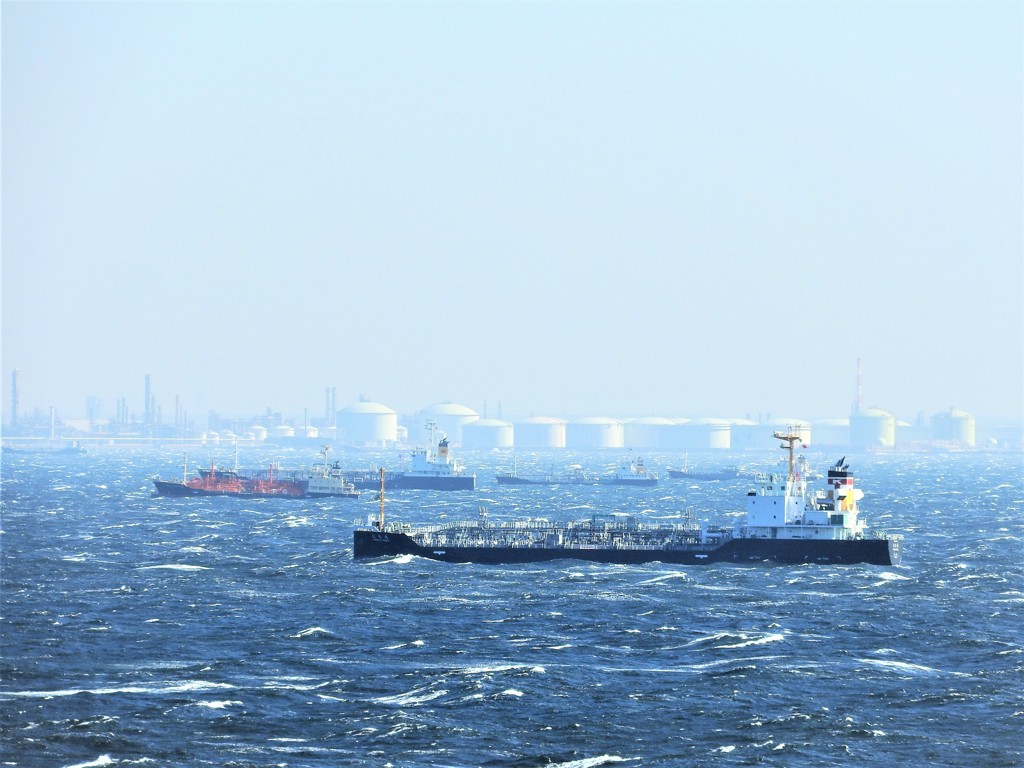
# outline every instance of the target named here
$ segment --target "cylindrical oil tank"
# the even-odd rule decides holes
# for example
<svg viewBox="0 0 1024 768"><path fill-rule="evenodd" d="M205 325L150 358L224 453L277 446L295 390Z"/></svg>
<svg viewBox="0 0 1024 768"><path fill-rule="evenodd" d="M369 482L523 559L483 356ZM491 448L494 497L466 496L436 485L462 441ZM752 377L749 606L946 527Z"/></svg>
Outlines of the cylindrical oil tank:
<svg viewBox="0 0 1024 768"><path fill-rule="evenodd" d="M624 447L623 425L619 420L607 417L594 417L575 418L566 425L566 447L573 449L593 449L620 448Z"/></svg>
<svg viewBox="0 0 1024 768"><path fill-rule="evenodd" d="M686 423L685 428L688 444L687 448L694 450L728 450L731 446L731 426L729 420L708 417L693 420Z"/></svg>
<svg viewBox="0 0 1024 768"><path fill-rule="evenodd" d="M310 425L308 425L303 428L303 433L304 437L308 439L312 439L319 438L320 434L320 431L318 427Z"/></svg>
<svg viewBox="0 0 1024 768"><path fill-rule="evenodd" d="M274 439L289 439L294 438L295 434L294 426L286 425L277 425L272 428L271 433Z"/></svg>
<svg viewBox="0 0 1024 768"><path fill-rule="evenodd" d="M895 446L896 440L896 421L893 414L878 408L866 408L855 412L851 417L851 445L856 448L891 448Z"/></svg>
<svg viewBox="0 0 1024 768"><path fill-rule="evenodd" d="M730 424L730 448L734 450L744 450L752 448L763 447L765 442L764 437L768 431L765 426L753 420L742 418L732 418L728 420Z"/></svg>
<svg viewBox="0 0 1024 768"><path fill-rule="evenodd" d="M623 438L625 447L640 449L657 449L661 447L661 436L666 427L673 427L673 422L667 418L651 416L628 419L623 422Z"/></svg>
<svg viewBox="0 0 1024 768"><path fill-rule="evenodd" d="M268 435L268 430L261 425L253 425L248 429L253 435L255 442L262 442L266 440Z"/></svg>
<svg viewBox="0 0 1024 768"><path fill-rule="evenodd" d="M203 444L210 443L219 443L220 438L220 434L217 432L212 430L208 430L203 433L201 441Z"/></svg>
<svg viewBox="0 0 1024 768"><path fill-rule="evenodd" d="M533 416L514 423L514 444L517 449L524 449L566 448L566 422L559 418L540 416Z"/></svg>
<svg viewBox="0 0 1024 768"><path fill-rule="evenodd" d="M669 423L662 426L659 432L659 445L662 450L678 450L683 451L688 449L687 439L689 434L685 426L691 421L687 418L673 418L668 420Z"/></svg>
<svg viewBox="0 0 1024 768"><path fill-rule="evenodd" d="M777 432L792 432L800 437L800 442L797 447L811 445L811 423L804 420L793 418L776 418L766 422L772 433Z"/></svg>
<svg viewBox="0 0 1024 768"><path fill-rule="evenodd" d="M398 425L396 412L387 406L371 401L361 401L345 407L338 412L337 419L340 440L348 444L362 446L385 446L396 441Z"/></svg>
<svg viewBox="0 0 1024 768"><path fill-rule="evenodd" d="M511 423L496 419L479 419L464 424L462 428L462 446L469 449L507 449L513 447L513 427Z"/></svg>
<svg viewBox="0 0 1024 768"><path fill-rule="evenodd" d="M936 414L931 418L932 436L934 440L952 443L965 448L973 448L976 444L976 424L974 416L962 410L951 408L946 412Z"/></svg>
<svg viewBox="0 0 1024 768"><path fill-rule="evenodd" d="M418 412L415 417L416 421L409 429L410 435L414 441L425 445L430 443L432 434L430 423L433 423L433 439L435 443L441 439L442 435L447 435L450 443L454 445L462 445L462 429L465 424L478 420L479 416L476 412L465 406L449 402L444 402L432 405Z"/></svg>
<svg viewBox="0 0 1024 768"><path fill-rule="evenodd" d="M828 418L815 421L813 424L815 445L820 447L824 446L843 447L850 447L850 418Z"/></svg>

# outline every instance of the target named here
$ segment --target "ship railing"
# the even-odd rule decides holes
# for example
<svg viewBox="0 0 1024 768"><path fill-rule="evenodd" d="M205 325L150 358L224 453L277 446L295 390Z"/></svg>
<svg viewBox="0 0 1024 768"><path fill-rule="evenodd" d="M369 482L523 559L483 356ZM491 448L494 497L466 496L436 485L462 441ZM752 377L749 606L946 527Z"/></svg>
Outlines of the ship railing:
<svg viewBox="0 0 1024 768"><path fill-rule="evenodd" d="M869 536L874 539L891 540L902 540L904 535L897 533L891 533L881 530L872 530Z"/></svg>

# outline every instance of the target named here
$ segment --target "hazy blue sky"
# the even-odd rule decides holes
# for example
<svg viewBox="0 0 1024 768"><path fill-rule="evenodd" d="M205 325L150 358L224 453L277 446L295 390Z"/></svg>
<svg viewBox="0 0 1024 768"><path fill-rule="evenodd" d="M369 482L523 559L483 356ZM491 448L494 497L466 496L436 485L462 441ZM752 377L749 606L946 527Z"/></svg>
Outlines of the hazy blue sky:
<svg viewBox="0 0 1024 768"><path fill-rule="evenodd" d="M549 2L92 3L3 2L3 417L10 417L10 370L20 368L23 410L54 405L65 417L81 417L88 395L101 397L110 416L120 395L141 415L146 372L167 420L177 394L190 414L323 411L325 387L336 386L339 407L364 395L407 413L444 399L506 415L844 416L855 398L856 360L862 358L865 401L908 419L957 406L983 417L1020 418L1024 396L1024 205L1022 4L1018 2Z"/></svg>

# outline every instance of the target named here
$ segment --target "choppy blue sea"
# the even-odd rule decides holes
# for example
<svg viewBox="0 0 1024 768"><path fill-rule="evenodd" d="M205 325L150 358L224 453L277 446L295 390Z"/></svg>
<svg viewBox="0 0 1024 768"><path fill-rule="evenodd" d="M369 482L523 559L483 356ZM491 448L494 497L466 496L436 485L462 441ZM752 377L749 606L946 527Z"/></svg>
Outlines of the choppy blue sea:
<svg viewBox="0 0 1024 768"><path fill-rule="evenodd" d="M5 454L2 469L2 616L0 620L0 764L23 766L463 766L584 768L620 764L643 766L1023 766L1024 760L1024 473L1020 453L870 454L848 456L865 496L861 509L871 525L906 535L902 566L615 566L574 562L509 566L449 565L409 557L378 561L352 561L351 528L378 509L371 491L358 500L316 501L153 498L151 478L181 476L181 454L172 449L98 449L81 456ZM496 486L494 472L511 469L510 455L466 452L460 456L479 475L476 493L393 492L387 514L414 523L473 516L485 504L493 520L537 515L566 520L617 511L669 519L689 508L712 523L730 524L739 516L748 480L694 484L665 478L653 489ZM519 454L519 471L557 469L575 461L596 472L617 463L618 454ZM265 448L242 453L243 465L276 461L296 468L315 461L315 450L280 452ZM346 467L401 466L404 455L336 454ZM701 457L704 464L740 462L765 470L778 456ZM644 456L654 470L681 463L681 456ZM810 452L820 469L839 457ZM232 461L211 449L194 460Z"/></svg>

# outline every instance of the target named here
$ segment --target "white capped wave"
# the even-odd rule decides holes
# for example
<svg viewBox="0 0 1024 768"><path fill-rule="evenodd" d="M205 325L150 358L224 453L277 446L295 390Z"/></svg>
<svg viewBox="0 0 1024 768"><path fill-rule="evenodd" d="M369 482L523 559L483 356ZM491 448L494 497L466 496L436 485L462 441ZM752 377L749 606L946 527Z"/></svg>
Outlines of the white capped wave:
<svg viewBox="0 0 1024 768"><path fill-rule="evenodd" d="M688 646L692 646L704 644L731 637L733 636L727 633L713 633L713 634L697 638L686 644Z"/></svg>
<svg viewBox="0 0 1024 768"><path fill-rule="evenodd" d="M64 767L66 768L99 768L103 766L108 766L114 763L113 759L108 755L102 755L95 760L88 762L75 764Z"/></svg>
<svg viewBox="0 0 1024 768"><path fill-rule="evenodd" d="M230 706L243 706L243 702L236 700L225 700L221 701L198 702L194 705L197 706L214 709L223 709Z"/></svg>
<svg viewBox="0 0 1024 768"><path fill-rule="evenodd" d="M382 560L377 560L368 562L367 565L376 566L388 564L392 564L403 565L412 562L414 555L409 554L406 554Z"/></svg>
<svg viewBox="0 0 1024 768"><path fill-rule="evenodd" d="M676 572L663 575L639 582L639 585L645 585L659 583L665 581L677 579L687 580L689 577L685 572Z"/></svg>
<svg viewBox="0 0 1024 768"><path fill-rule="evenodd" d="M140 570L151 570L160 569L186 571L193 571L208 570L208 567L188 564L165 564L163 565L141 566L137 568Z"/></svg>
<svg viewBox="0 0 1024 768"><path fill-rule="evenodd" d="M526 665L520 664L503 663L483 666L468 667L458 670L463 674L473 675L480 674L486 674L509 671L513 670L526 668Z"/></svg>
<svg viewBox="0 0 1024 768"><path fill-rule="evenodd" d="M518 697L522 697L524 695L522 691L515 689L510 688L502 691L502 695Z"/></svg>
<svg viewBox="0 0 1024 768"><path fill-rule="evenodd" d="M859 659L860 662L883 668L914 675L951 675L961 677L970 677L968 673L951 672L947 672L923 665L906 662L878 659Z"/></svg>
<svg viewBox="0 0 1024 768"><path fill-rule="evenodd" d="M293 639L317 635L331 635L332 633L323 627L315 626L302 630L296 634L288 636Z"/></svg>
<svg viewBox="0 0 1024 768"><path fill-rule="evenodd" d="M435 691L427 692L425 688L421 688L411 690L405 693L399 694L392 696L378 697L372 700L378 703L385 704L402 706L413 705L427 702L438 698L447 694L448 690L440 689Z"/></svg>
<svg viewBox="0 0 1024 768"><path fill-rule="evenodd" d="M780 641L785 639L783 634L777 633L773 633L765 636L748 640L740 643L718 646L723 649L734 649Z"/></svg>
<svg viewBox="0 0 1024 768"><path fill-rule="evenodd" d="M752 638L742 634L738 635L725 632L721 632L694 639L685 645L692 646L714 643L723 640L739 640L739 642L716 646L721 649L734 649L780 641L785 639L783 634L779 633L774 633Z"/></svg>
<svg viewBox="0 0 1024 768"><path fill-rule="evenodd" d="M164 694L215 690L236 689L235 685L202 681L169 684L150 686L130 686L89 689L67 689L32 691L17 691L0 693L0 697L35 698L51 698L73 696L82 694L101 695L124 694Z"/></svg>
<svg viewBox="0 0 1024 768"><path fill-rule="evenodd" d="M550 764L550 768L594 768L612 763L625 762L631 759L613 755L603 755L594 757L558 763L554 763Z"/></svg>

